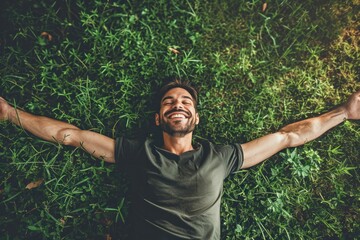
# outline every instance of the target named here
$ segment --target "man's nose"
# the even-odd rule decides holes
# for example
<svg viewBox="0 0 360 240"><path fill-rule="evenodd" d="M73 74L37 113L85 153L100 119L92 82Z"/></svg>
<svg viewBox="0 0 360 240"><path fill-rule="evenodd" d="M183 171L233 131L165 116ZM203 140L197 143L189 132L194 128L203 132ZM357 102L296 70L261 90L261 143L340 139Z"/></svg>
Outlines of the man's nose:
<svg viewBox="0 0 360 240"><path fill-rule="evenodd" d="M181 102L177 101L175 103L174 101L173 108L174 109L183 109L183 104L182 106Z"/></svg>

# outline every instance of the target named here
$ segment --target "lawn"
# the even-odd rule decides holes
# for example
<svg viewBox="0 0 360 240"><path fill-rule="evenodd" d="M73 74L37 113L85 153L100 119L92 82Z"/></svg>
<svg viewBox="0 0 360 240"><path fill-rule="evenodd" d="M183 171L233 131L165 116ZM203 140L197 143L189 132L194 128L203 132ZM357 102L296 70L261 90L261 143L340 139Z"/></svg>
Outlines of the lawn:
<svg viewBox="0 0 360 240"><path fill-rule="evenodd" d="M200 89L200 124L195 133L195 141L205 138L217 143L245 142L275 131L289 123L321 114L344 102L350 94L360 88L359 72L360 60L360 2L356 0L313 1L277 0L266 2L257 0L247 1L230 0L220 1L161 0L157 1L69 0L60 1L40 0L4 1L0 2L0 95L18 108L71 123L83 129L90 129L110 137L139 135L153 131L154 109L153 100L157 90L166 81L177 78L190 81ZM301 147L286 149L256 167L240 171L226 179L221 209L222 239L355 239L360 231L360 173L358 167L360 156L360 121L346 121L320 138ZM81 150L40 140L20 128L2 121L0 128L0 239L124 239L127 233L128 184L122 173L116 170L114 166L95 159Z"/></svg>

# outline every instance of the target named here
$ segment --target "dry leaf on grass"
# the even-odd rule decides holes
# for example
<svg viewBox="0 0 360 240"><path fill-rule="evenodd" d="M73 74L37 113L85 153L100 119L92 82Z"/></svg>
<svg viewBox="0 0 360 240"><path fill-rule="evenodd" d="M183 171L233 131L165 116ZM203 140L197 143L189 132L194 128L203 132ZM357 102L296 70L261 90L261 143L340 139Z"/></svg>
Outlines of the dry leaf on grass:
<svg viewBox="0 0 360 240"><path fill-rule="evenodd" d="M39 180L31 182L28 184L27 183L26 189L32 190L31 189L39 187L44 181L44 179L39 179Z"/></svg>
<svg viewBox="0 0 360 240"><path fill-rule="evenodd" d="M61 225L65 225L66 221L64 218L61 218L60 221Z"/></svg>
<svg viewBox="0 0 360 240"><path fill-rule="evenodd" d="M167 48L173 53L177 55L177 54L181 54L180 53L177 49L171 47Z"/></svg>
<svg viewBox="0 0 360 240"><path fill-rule="evenodd" d="M53 39L52 35L46 32L43 32L39 35L42 37L48 40L48 41L52 41L52 37Z"/></svg>
<svg viewBox="0 0 360 240"><path fill-rule="evenodd" d="M265 11L267 8L267 3L263 3L262 8L262 12L266 12Z"/></svg>

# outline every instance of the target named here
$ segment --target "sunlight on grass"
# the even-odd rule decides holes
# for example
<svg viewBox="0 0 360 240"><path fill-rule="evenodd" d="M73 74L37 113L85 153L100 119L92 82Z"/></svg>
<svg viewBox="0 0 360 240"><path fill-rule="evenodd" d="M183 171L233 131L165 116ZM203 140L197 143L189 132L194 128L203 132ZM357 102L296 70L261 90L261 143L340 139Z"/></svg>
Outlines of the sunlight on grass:
<svg viewBox="0 0 360 240"><path fill-rule="evenodd" d="M207 138L217 143L244 142L274 131L291 122L320 114L343 102L349 94L360 88L359 75L359 1L305 1L283 0L268 2L265 8L262 1L151 1L60 1L50 4L46 1L4 1L1 8L0 71L0 94L12 104L39 115L44 115L72 123L83 129L91 129L111 137L127 134L137 134L151 130L154 112L152 99L157 90L166 80L175 78L188 79L200 88L199 107L201 122L195 134L197 139ZM360 139L359 122L347 122L319 139L300 148L285 150L257 167L239 172L225 182L221 213L222 219L222 239L352 239L360 230L359 174L358 167ZM0 239L104 239L106 235L121 239L127 234L126 222L128 205L126 194L128 186L122 175L111 166L96 160L80 150L45 142L8 123L0 123L0 212ZM25 188L27 184L44 178L44 183L30 190Z"/></svg>

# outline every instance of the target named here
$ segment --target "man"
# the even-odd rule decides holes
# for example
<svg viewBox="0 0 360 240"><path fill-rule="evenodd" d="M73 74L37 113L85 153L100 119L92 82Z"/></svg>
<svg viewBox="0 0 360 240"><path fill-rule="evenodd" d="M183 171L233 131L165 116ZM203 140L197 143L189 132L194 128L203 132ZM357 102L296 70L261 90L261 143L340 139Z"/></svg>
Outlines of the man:
<svg viewBox="0 0 360 240"><path fill-rule="evenodd" d="M284 127L275 133L267 135L244 144L216 145L206 141L193 144L192 139L193 130L200 120L197 110L197 104L198 96L196 90L187 83L175 81L164 86L159 93L158 111L155 115L155 124L162 129L162 138L159 142L155 139L129 139L122 137L115 140L91 131L82 130L70 124L40 116L36 116L13 108L4 99L0 97L0 120L7 120L22 127L40 138L50 141L81 148L98 158L111 163L116 163L120 169L126 172L132 183L132 211L131 216L133 228L131 239L220 239L220 202L222 193L223 181L228 175L242 168L248 168L261 162L285 148L299 146L318 137L328 130L348 119L360 119L360 90L351 95L346 103L329 112L319 116L294 123Z"/></svg>

